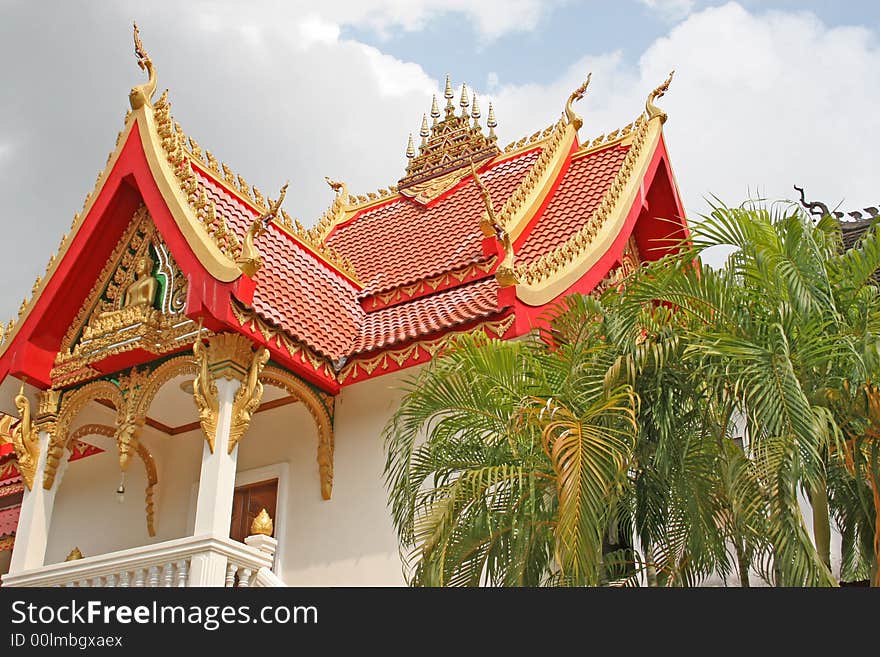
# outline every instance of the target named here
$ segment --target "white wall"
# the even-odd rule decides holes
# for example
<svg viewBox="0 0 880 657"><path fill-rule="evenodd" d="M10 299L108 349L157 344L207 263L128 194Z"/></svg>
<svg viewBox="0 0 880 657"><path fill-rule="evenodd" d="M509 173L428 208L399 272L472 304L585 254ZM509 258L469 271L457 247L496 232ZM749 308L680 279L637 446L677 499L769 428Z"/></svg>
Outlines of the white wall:
<svg viewBox="0 0 880 657"><path fill-rule="evenodd" d="M283 560L282 580L292 586L371 586L404 585L396 538L386 502L383 473L385 459L381 436L382 428L397 406L401 393L393 388L414 370L370 380L344 388L336 400L334 481L332 500L322 500L317 462L317 432L314 422L302 404L289 405L256 415L239 449L238 472L281 462L289 463L288 506L275 514L285 513L285 536L278 536Z"/></svg>

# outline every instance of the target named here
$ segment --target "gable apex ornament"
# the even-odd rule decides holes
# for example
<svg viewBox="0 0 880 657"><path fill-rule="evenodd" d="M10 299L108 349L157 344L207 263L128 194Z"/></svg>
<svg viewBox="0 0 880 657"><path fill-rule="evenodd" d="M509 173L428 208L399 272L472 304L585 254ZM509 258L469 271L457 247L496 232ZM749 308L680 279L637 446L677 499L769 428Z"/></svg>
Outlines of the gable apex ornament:
<svg viewBox="0 0 880 657"><path fill-rule="evenodd" d="M674 68L669 74L666 80L649 94L646 103L646 111L648 120L659 118L661 123L665 123L668 118L668 114L660 108L655 105L654 101L664 96L668 90L675 72Z"/></svg>
<svg viewBox="0 0 880 657"><path fill-rule="evenodd" d="M148 73L148 81L144 84L133 87L130 92L129 97L131 108L135 110L139 109L145 105L151 106L152 102L152 97L157 87L157 79L155 70L151 59L144 48L139 35L139 29L135 21L133 27L134 51L137 58L137 63L140 68Z"/></svg>

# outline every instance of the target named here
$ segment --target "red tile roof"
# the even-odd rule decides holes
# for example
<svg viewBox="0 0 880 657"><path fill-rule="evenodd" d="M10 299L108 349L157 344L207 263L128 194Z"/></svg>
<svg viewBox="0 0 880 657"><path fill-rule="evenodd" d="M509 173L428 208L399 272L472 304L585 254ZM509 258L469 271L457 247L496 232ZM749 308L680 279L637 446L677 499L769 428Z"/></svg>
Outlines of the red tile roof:
<svg viewBox="0 0 880 657"><path fill-rule="evenodd" d="M379 292L458 268L484 259L481 245L483 236L479 228L479 220L484 210L483 201L472 179L467 179L466 183L455 189L452 194L426 206L404 197L376 208L367 210L334 231L326 242L353 262L360 279L372 292ZM500 208L521 181L537 157L537 150L521 156L503 161L480 175L490 192L494 206Z"/></svg>
<svg viewBox="0 0 880 657"><path fill-rule="evenodd" d="M276 225L257 242L264 263L255 276L254 310L261 318L332 360L380 350L497 314L504 309L498 303L499 286L491 272L458 280L449 288L368 312L363 309L358 298L417 282L486 260L482 247L483 235L478 225L485 206L472 180L466 179L452 193L425 206L403 196L361 212L332 232L326 243L352 262L365 289L361 291ZM628 150L626 146L614 145L573 160L549 204L518 249L517 262L529 262L554 247L578 229L602 199ZM498 209L515 190L537 158L537 150L500 160L480 175ZM229 225L241 238L257 213L221 184L200 174L199 183Z"/></svg>
<svg viewBox="0 0 880 657"><path fill-rule="evenodd" d="M493 276L478 281L405 303L369 313L365 317L358 337L349 350L353 353L360 353L396 344L492 315L498 311L498 284Z"/></svg>
<svg viewBox="0 0 880 657"><path fill-rule="evenodd" d="M517 251L516 258L518 264L526 264L535 260L564 241L581 227L600 203L611 185L628 151L628 146L616 145L573 159L569 168L564 174L559 187L541 216Z"/></svg>

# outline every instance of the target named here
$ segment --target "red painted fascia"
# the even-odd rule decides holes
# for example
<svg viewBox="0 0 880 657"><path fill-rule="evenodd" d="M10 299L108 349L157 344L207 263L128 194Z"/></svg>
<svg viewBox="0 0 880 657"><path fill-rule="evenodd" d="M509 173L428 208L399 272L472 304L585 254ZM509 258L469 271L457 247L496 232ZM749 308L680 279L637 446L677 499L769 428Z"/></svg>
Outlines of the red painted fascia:
<svg viewBox="0 0 880 657"><path fill-rule="evenodd" d="M622 228L609 249L584 275L559 295L543 306L530 306L517 299L515 303L516 320L515 325L515 335L522 335L534 329L547 327L548 323L547 310L556 304L564 297L574 293L587 294L606 276L614 264L621 259L624 248L638 221L647 210L646 197L661 164L665 164L665 170L671 172L665 142L662 137L654 152L641 184L640 193L629 210ZM683 205L674 184L671 184L675 203L683 230L688 231L684 218ZM655 252L648 260L660 259L666 253Z"/></svg>

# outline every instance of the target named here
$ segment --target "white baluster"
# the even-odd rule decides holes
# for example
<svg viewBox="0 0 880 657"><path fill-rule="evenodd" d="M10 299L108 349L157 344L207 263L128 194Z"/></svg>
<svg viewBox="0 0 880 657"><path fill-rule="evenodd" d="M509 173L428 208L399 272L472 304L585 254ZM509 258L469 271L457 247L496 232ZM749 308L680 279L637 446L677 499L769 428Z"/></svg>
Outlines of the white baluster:
<svg viewBox="0 0 880 657"><path fill-rule="evenodd" d="M135 572L135 577L133 587L144 587L146 573L144 568L138 568Z"/></svg>
<svg viewBox="0 0 880 657"><path fill-rule="evenodd" d="M130 575L129 571L124 571L119 574L119 586L125 588L130 587Z"/></svg>
<svg viewBox="0 0 880 657"><path fill-rule="evenodd" d="M245 588L250 586L250 581L252 573L251 569L247 567L243 567L239 572L239 587L245 587Z"/></svg>
<svg viewBox="0 0 880 657"><path fill-rule="evenodd" d="M173 565L170 561L164 565L163 570L163 579L162 586L167 588L172 587L173 581Z"/></svg>
<svg viewBox="0 0 880 657"><path fill-rule="evenodd" d="M103 581L103 577L99 576L97 576L92 578L91 582L91 586L94 587L103 587L104 585Z"/></svg>
<svg viewBox="0 0 880 657"><path fill-rule="evenodd" d="M159 567L155 565L149 567L149 573L148 586L152 588L158 587L159 583Z"/></svg>
<svg viewBox="0 0 880 657"><path fill-rule="evenodd" d="M177 562L177 587L187 587L187 581L189 562L186 560L181 560Z"/></svg>
<svg viewBox="0 0 880 657"><path fill-rule="evenodd" d="M72 581L68 582L63 586L68 587L75 587L75 583Z"/></svg>
<svg viewBox="0 0 880 657"><path fill-rule="evenodd" d="M227 565L225 580L225 587L230 588L235 586L235 580L236 568L234 564L230 562Z"/></svg>
<svg viewBox="0 0 880 657"><path fill-rule="evenodd" d="M83 579L78 582L76 586L86 588L90 587L89 583L87 579Z"/></svg>
<svg viewBox="0 0 880 657"><path fill-rule="evenodd" d="M117 574L113 573L112 573L107 576L106 581L107 579L106 586L109 587L116 587L117 585Z"/></svg>

